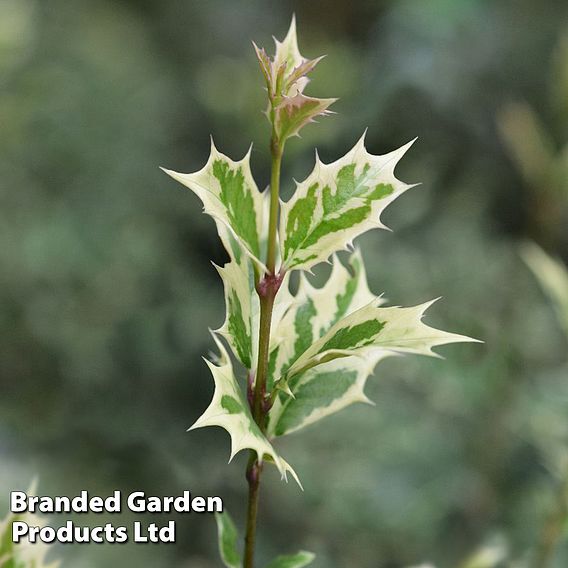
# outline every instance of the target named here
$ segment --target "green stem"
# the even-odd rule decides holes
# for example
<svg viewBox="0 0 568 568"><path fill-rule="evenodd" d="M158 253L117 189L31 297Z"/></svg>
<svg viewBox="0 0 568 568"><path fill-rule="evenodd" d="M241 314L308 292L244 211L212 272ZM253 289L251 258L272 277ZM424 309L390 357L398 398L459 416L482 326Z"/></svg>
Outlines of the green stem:
<svg viewBox="0 0 568 568"><path fill-rule="evenodd" d="M275 273L276 255L276 241L279 207L279 193L280 173L283 148L273 130L271 142L272 161L270 191L270 209L267 251L267 263L268 273L257 284L257 291L260 301L260 314L258 360L254 388L252 409L253 417L264 433L266 426L266 383L268 372L268 367L271 323L274 301L281 282L281 277ZM257 460L255 452L251 450L246 475L249 486L245 543L244 568L253 568L260 482L262 467Z"/></svg>
<svg viewBox="0 0 568 568"><path fill-rule="evenodd" d="M254 565L254 557L258 504L260 477L260 470L256 458L256 456L252 450L247 468L247 478L249 485L249 492L247 512L247 526L245 538L244 568L252 568Z"/></svg>
<svg viewBox="0 0 568 568"><path fill-rule="evenodd" d="M273 131L271 143L272 165L271 171L270 194L270 210L268 235L267 266L269 274L274 274L276 257L276 236L278 220L279 204L279 193L280 173L283 149L283 145L279 143Z"/></svg>

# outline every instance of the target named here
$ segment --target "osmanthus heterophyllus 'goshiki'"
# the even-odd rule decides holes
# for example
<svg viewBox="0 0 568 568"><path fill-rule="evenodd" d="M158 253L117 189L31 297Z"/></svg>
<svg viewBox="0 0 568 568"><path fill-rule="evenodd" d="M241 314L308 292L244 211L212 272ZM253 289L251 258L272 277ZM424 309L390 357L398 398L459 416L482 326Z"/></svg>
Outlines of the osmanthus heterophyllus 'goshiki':
<svg viewBox="0 0 568 568"><path fill-rule="evenodd" d="M260 475L265 463L273 464L285 479L289 475L301 483L295 471L275 449L273 439L297 431L356 402L369 402L364 392L365 383L379 361L393 354L406 353L433 355L432 347L455 342L472 341L466 337L434 329L421 322L425 311L432 302L412 307L386 307L382 299L369 292L362 255L352 244L355 237L373 228L384 228L379 218L384 209L411 186L395 178L394 168L412 143L384 155L373 155L366 150L364 136L341 159L326 165L317 158L312 174L296 185L294 196L285 204L279 200L280 168L285 142L318 116L326 115L335 99L314 98L304 93L309 73L321 59L305 59L298 50L294 20L284 41L277 41L274 58L254 45L266 85L269 101L266 113L271 126L271 150L272 164L270 189L261 194L250 170L250 152L240 161L232 161L212 144L209 160L199 172L187 174L164 170L191 190L202 200L205 212L212 216L231 261L218 269L224 285L226 320L213 334L220 356L207 362L216 385L212 402L192 427L222 426L231 436L231 457L241 450L251 450L247 471L249 494L244 554L239 553L237 530L226 512L218 517L220 550L225 566L252 568ZM331 276L322 288L313 287L305 275L315 264L331 261ZM269 567L303 567L313 561L312 553L302 552L274 560ZM241 389L233 361L221 340L225 340L236 360L246 369L247 387ZM294 295L289 289L289 276L294 271L301 271L299 287ZM344 249L353 251L345 266L335 253Z"/></svg>

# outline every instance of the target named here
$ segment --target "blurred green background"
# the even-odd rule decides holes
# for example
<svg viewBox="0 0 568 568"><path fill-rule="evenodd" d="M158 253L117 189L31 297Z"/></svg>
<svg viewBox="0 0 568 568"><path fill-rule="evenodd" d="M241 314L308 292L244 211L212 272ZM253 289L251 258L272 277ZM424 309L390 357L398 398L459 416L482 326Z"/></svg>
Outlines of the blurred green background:
<svg viewBox="0 0 568 568"><path fill-rule="evenodd" d="M444 347L445 360L404 357L381 364L367 391L377 406L353 407L297 436L286 438L278 446L303 479L305 494L268 474L262 488L259 559L303 548L317 553L316 567L396 568L426 562L452 568L489 542L509 550L511 559L527 559L554 502L568 443L568 344L551 306L519 254L520 243L529 239L568 261L568 4L563 0L431 0L369 1L0 0L0 512L6 511L10 489L26 489L37 474L42 495L144 490L155 495L174 495L186 488L198 494L220 494L241 528L245 501L244 454L228 466L229 438L219 429L184 432L209 402L214 385L200 357L213 347L207 330L223 323L222 285L210 261L226 261L211 218L202 215L199 200L159 171L159 165L186 172L200 168L208 156L210 133L221 151L239 159L253 140L252 168L261 189L268 183L269 154L263 83L250 42L272 48L272 35L283 38L294 11L303 55L329 54L315 72L307 94L340 97L333 116L306 128L303 137L288 143L283 175L285 193L311 170L315 145L326 162L343 155L368 126L368 150L382 154L419 136L397 171L403 181L423 183L393 203L383 219L395 232L375 231L360 239L373 292L385 294L393 304L408 305L444 296L430 311L429 324L483 339L485 344ZM187 514L179 517L177 545L61 546L54 552L73 568L108 566L206 568L219 566L213 517ZM568 566L568 545L559 548L553 566Z"/></svg>

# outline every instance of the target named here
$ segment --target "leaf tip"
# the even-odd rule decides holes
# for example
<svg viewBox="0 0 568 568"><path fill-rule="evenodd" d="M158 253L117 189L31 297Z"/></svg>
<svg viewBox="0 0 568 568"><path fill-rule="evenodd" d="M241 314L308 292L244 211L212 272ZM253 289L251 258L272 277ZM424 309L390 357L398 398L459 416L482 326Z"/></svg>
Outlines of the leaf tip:
<svg viewBox="0 0 568 568"><path fill-rule="evenodd" d="M210 159L212 159L215 157L219 156L220 153L215 144L214 139L212 134L210 134Z"/></svg>
<svg viewBox="0 0 568 568"><path fill-rule="evenodd" d="M251 142L247 151L245 155L242 160L243 161L248 164L250 164L250 159L253 148L254 142L251 141Z"/></svg>
<svg viewBox="0 0 568 568"><path fill-rule="evenodd" d="M293 12L289 29L286 38L287 40L289 36L291 39L292 37L297 35L296 15L295 12Z"/></svg>

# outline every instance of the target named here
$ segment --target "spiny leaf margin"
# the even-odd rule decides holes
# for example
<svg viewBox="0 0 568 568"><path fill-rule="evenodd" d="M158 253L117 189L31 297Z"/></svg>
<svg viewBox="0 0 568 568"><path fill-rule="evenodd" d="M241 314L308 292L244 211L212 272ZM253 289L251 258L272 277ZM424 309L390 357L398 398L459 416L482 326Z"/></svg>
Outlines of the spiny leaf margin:
<svg viewBox="0 0 568 568"><path fill-rule="evenodd" d="M289 302L289 306L278 327L278 336L272 339L271 346L272 378L276 379L283 375L295 361L315 340L320 338L330 327L343 317L374 300L381 302L369 289L363 259L360 251L357 247L348 259L348 268L333 254L331 262L332 268L329 278L320 289L311 285L304 272L300 272L299 288ZM281 290L289 294L288 288L283 286Z"/></svg>
<svg viewBox="0 0 568 568"><path fill-rule="evenodd" d="M258 462L268 461L275 464L283 479L287 480L287 473L291 474L301 488L301 484L295 471L275 450L263 434L251 415L248 403L244 400L241 389L235 377L232 364L225 348L219 339L213 334L214 339L220 354L217 364L205 359L213 377L215 385L212 401L204 412L188 430L211 426L218 426L226 430L230 434L231 444L230 462L239 451L247 449L253 450L257 454Z"/></svg>
<svg viewBox="0 0 568 568"><path fill-rule="evenodd" d="M337 358L365 353L367 348L371 347L401 353L411 353L439 357L432 349L437 346L460 342L477 342L479 341L462 335L446 332L426 325L422 321L425 312L436 300L410 307L380 307L380 298L353 312L335 324L317 341L312 344L295 362L287 371L288 378L305 371L317 365Z"/></svg>
<svg viewBox="0 0 568 568"><path fill-rule="evenodd" d="M208 161L202 169L196 172L187 174L161 168L167 174L193 191L202 201L205 212L224 225L244 251L262 271L267 268L261 260L261 238L265 234L264 221L265 201L254 180L250 166L250 158L252 146L241 160L235 161L218 151L211 138L211 147ZM230 253L235 254L223 236L219 230L224 244Z"/></svg>
<svg viewBox="0 0 568 568"><path fill-rule="evenodd" d="M280 238L284 270L299 269L308 270L316 264L327 260L332 253L349 248L356 237L373 228L386 228L380 221L381 212L401 194L413 186L403 183L395 177L394 170L396 165L415 140L390 153L376 156L368 153L365 147L365 133L347 154L333 163L324 164L316 154L316 164L311 174L302 182L296 184L296 191L289 201L281 204L282 212L280 227Z"/></svg>

